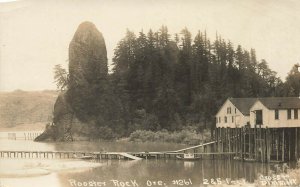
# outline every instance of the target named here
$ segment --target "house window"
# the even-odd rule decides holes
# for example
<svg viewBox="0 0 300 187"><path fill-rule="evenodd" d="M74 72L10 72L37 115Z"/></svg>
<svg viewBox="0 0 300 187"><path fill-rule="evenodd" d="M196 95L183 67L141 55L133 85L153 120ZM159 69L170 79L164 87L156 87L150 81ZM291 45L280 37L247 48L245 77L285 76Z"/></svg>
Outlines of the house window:
<svg viewBox="0 0 300 187"><path fill-rule="evenodd" d="M279 118L279 110L277 109L275 109L275 120L278 120Z"/></svg>
<svg viewBox="0 0 300 187"><path fill-rule="evenodd" d="M221 117L219 117L219 123L221 123Z"/></svg>
<svg viewBox="0 0 300 187"><path fill-rule="evenodd" d="M263 123L263 117L262 110L257 110L255 111L256 115L256 125L262 125Z"/></svg>
<svg viewBox="0 0 300 187"><path fill-rule="evenodd" d="M225 115L224 120L226 124L227 122L227 117Z"/></svg>
<svg viewBox="0 0 300 187"><path fill-rule="evenodd" d="M235 115L237 113L237 109L235 107Z"/></svg>
<svg viewBox="0 0 300 187"><path fill-rule="evenodd" d="M291 109L288 109L287 112L287 119L291 119Z"/></svg>
<svg viewBox="0 0 300 187"><path fill-rule="evenodd" d="M294 109L294 119L298 119L298 109Z"/></svg>
<svg viewBox="0 0 300 187"><path fill-rule="evenodd" d="M227 114L231 114L231 107L228 107L227 110Z"/></svg>
<svg viewBox="0 0 300 187"><path fill-rule="evenodd" d="M232 123L234 123L234 116L232 116Z"/></svg>

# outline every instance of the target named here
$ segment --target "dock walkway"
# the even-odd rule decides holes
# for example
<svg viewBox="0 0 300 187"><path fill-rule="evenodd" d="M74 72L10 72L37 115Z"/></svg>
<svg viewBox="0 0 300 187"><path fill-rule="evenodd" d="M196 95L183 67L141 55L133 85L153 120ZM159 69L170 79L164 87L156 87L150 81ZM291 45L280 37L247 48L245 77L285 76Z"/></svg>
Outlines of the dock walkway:
<svg viewBox="0 0 300 187"><path fill-rule="evenodd" d="M135 156L134 156L130 154L123 152L125 153L119 153L121 156L129 158L133 160L140 160L143 158Z"/></svg>
<svg viewBox="0 0 300 187"><path fill-rule="evenodd" d="M101 152L67 151L24 151L4 150L0 150L0 158L34 158L57 159L75 159L82 158L105 159L125 159L131 160L154 159L177 159L179 155L181 157L186 153L192 151L197 157L214 159L217 158L230 158L237 153L233 152L217 152L212 149L208 150L207 148L210 146L213 147L218 141L211 141L212 142L202 143L202 144L189 147L173 151L148 152L147 151L143 152L105 152L101 151Z"/></svg>
<svg viewBox="0 0 300 187"><path fill-rule="evenodd" d="M152 159L175 159L179 156L183 156L184 152L127 152L85 152L63 151L12 151L6 150L8 151L0 151L0 158L22 158L45 159L75 159L83 157L89 156L94 159L123 159L131 160ZM232 152L214 152L210 153L206 152L199 153L193 153L203 158L225 158L230 157L236 153Z"/></svg>
<svg viewBox="0 0 300 187"><path fill-rule="evenodd" d="M189 147L182 149L181 149L174 151L169 151L167 152L174 153L182 152L186 151L191 150L202 147L215 144L216 142L217 141L213 141L211 142L210 142L202 144Z"/></svg>

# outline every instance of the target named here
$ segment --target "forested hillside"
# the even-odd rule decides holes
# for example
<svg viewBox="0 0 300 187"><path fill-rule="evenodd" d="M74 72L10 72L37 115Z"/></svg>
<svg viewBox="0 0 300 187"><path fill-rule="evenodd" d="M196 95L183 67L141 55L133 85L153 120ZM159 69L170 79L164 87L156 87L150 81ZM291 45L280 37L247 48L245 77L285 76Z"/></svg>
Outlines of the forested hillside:
<svg viewBox="0 0 300 187"><path fill-rule="evenodd" d="M31 127L32 124L38 123L42 125L39 129L44 128L46 123L51 121L52 119L53 106L58 94L56 91L39 91L41 92L33 91L30 92L26 91L16 91L12 92L0 92L0 128L11 128L21 126ZM26 129L29 130L34 130L32 129Z"/></svg>
<svg viewBox="0 0 300 187"><path fill-rule="evenodd" d="M205 127L211 127L214 123L214 115L226 98L231 97L253 97L276 96L283 94L281 88L282 82L275 72L268 67L268 63L264 60L258 60L254 49L247 50L239 45L235 47L230 41L226 40L219 36L212 40L207 37L205 32L198 32L195 37L185 28L178 34L173 37L169 35L167 27L162 26L160 30L154 32L151 30L146 33L141 32L136 35L132 32L128 31L115 50L113 71L111 78L113 89L118 98L122 98L122 104L128 117L127 122L132 129L142 128L143 129L158 130L162 129L173 130L177 130L183 128L188 125L193 125L200 128Z"/></svg>

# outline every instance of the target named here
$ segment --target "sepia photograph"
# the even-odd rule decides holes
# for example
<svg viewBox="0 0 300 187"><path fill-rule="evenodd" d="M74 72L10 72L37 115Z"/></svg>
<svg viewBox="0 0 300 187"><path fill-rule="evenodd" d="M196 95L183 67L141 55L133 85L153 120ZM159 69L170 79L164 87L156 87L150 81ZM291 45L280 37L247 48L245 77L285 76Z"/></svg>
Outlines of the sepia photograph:
<svg viewBox="0 0 300 187"><path fill-rule="evenodd" d="M300 12L300 1L295 0L97 0L0 0L0 187L180 187L241 186L300 186Z"/></svg>

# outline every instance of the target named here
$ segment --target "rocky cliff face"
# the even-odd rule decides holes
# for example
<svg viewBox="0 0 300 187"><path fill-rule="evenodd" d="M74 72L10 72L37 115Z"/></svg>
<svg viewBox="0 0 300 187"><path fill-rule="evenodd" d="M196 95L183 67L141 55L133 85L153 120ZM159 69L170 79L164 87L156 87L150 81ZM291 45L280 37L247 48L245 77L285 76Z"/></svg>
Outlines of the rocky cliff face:
<svg viewBox="0 0 300 187"><path fill-rule="evenodd" d="M103 37L101 33L99 32L94 24L90 22L85 22L80 24L69 46L69 67L70 83L70 87L76 87L83 84L92 83L101 79L105 79L107 75L108 70L107 63L107 54L105 42Z"/></svg>
<svg viewBox="0 0 300 187"><path fill-rule="evenodd" d="M54 104L54 109L53 128L55 133L53 139L63 141L72 141L73 139L71 130L72 128L73 121L75 121L75 117L72 110L71 106L67 103L65 95L65 93L62 93L57 99L55 105Z"/></svg>
<svg viewBox="0 0 300 187"><path fill-rule="evenodd" d="M73 111L70 105L66 100L66 93L61 93L57 98L57 99L54 105L53 120L53 122L48 124L47 125L45 130L40 136L36 138L36 141L64 141L83 140L87 138L81 137L88 134L89 132L88 125L83 123L78 120Z"/></svg>
<svg viewBox="0 0 300 187"><path fill-rule="evenodd" d="M89 119L93 117L93 113L97 107L97 101L99 100L99 96L102 92L102 85L104 85L107 78L108 69L107 64L107 53L104 39L101 33L99 32L94 24L90 22L85 22L80 24L69 46L69 78L68 89L65 93L61 93L57 99L54 108L54 114L53 123L48 125L44 133L35 140L40 141L46 140L67 141L72 141L88 137L94 124Z"/></svg>
<svg viewBox="0 0 300 187"><path fill-rule="evenodd" d="M106 46L102 34L96 29L95 25L89 22L85 22L80 24L70 44L69 49L69 88L67 92L67 102L70 103L73 110L76 116L82 121L86 121L90 120L94 117L99 116L99 103L102 103L99 100L104 92L105 86L107 82L108 69L107 64L107 55Z"/></svg>

